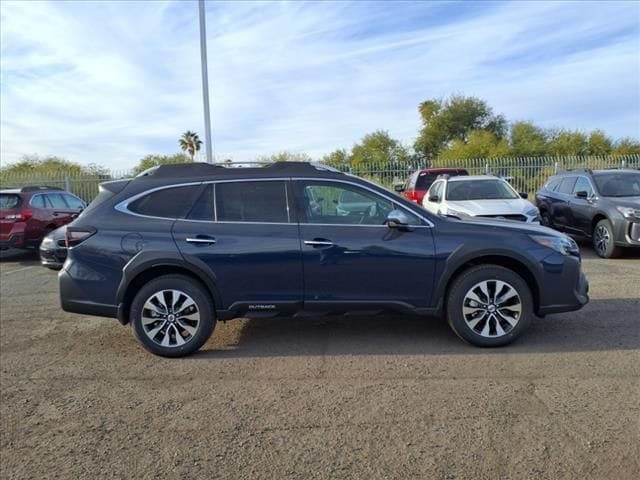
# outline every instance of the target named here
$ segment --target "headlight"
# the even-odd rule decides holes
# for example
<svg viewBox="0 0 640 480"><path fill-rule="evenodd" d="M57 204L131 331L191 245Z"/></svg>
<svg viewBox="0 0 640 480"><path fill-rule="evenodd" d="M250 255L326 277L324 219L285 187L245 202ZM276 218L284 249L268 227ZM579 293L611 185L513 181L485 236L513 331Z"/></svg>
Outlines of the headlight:
<svg viewBox="0 0 640 480"><path fill-rule="evenodd" d="M640 219L640 210L636 209L630 207L616 206L616 209L627 219L632 220L636 219Z"/></svg>
<svg viewBox="0 0 640 480"><path fill-rule="evenodd" d="M576 242L571 238L566 236L562 237L541 235L530 235L531 239L539 244L554 250L564 255L570 255L579 256L579 248Z"/></svg>
<svg viewBox="0 0 640 480"><path fill-rule="evenodd" d="M539 210L536 208L535 208L528 210L525 214L530 217L532 216L534 217L539 215Z"/></svg>
<svg viewBox="0 0 640 480"><path fill-rule="evenodd" d="M51 237L46 237L42 240L41 244L42 246L46 246L49 247L53 246L55 242L54 241Z"/></svg>

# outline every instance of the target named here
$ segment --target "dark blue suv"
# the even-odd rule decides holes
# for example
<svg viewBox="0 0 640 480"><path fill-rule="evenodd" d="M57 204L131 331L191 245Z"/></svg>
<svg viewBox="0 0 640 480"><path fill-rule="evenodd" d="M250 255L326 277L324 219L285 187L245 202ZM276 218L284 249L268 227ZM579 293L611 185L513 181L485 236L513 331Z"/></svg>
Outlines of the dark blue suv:
<svg viewBox="0 0 640 480"><path fill-rule="evenodd" d="M104 183L96 200L67 229L68 258L59 277L62 307L65 311L119 318L120 323L131 323L136 337L149 352L174 358L197 351L211 335L216 321L240 317L267 317L285 315L402 312L425 315L445 315L455 334L474 345L491 347L508 344L524 331L534 316L580 309L588 300L588 283L582 271L578 247L568 236L549 229L505 220L465 220L434 216L417 205L370 182L314 164L290 162L259 168L227 168L207 164L163 165L134 179Z"/></svg>

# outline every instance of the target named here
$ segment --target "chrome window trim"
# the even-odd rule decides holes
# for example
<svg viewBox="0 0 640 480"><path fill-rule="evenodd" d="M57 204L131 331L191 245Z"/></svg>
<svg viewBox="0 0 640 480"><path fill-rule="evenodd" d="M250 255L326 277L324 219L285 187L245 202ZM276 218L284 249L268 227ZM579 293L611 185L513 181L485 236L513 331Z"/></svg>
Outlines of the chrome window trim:
<svg viewBox="0 0 640 480"><path fill-rule="evenodd" d="M271 178L232 179L213 180L164 185L146 190L124 200L115 205L114 209L122 213L144 218L163 220L174 220L204 223L252 224L285 225L304 225L333 226L382 227L389 228L385 225L337 224L324 224L300 222L291 222L290 218L288 223L276 222L254 222L232 221L217 221L217 205L215 184L221 183L265 181L284 181L288 209L290 208L288 194L286 186L286 181L310 181L342 183L362 188L386 199L406 211L424 221L427 225L411 225L412 228L433 228L434 224L426 217L408 208L398 201L398 197L385 194L360 183L347 180L331 178L301 177L269 177ZM214 220L205 220L183 219L168 217L160 217L140 214L130 211L128 207L131 203L146 195L161 190L189 186L206 185L213 184L214 206Z"/></svg>

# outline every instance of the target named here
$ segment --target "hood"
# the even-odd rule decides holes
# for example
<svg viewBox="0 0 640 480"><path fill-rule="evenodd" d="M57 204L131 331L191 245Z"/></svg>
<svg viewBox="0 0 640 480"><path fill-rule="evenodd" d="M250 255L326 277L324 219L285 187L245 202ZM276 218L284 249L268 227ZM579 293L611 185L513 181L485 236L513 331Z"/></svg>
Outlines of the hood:
<svg viewBox="0 0 640 480"><path fill-rule="evenodd" d="M446 206L461 213L475 216L480 215L504 215L523 214L536 207L532 203L519 197L518 199L499 199L456 201L448 201Z"/></svg>
<svg viewBox="0 0 640 480"><path fill-rule="evenodd" d="M636 209L640 208L640 196L636 196L632 197L604 197L610 202L618 206L636 208Z"/></svg>
<svg viewBox="0 0 640 480"><path fill-rule="evenodd" d="M488 227L495 227L515 231L522 233L536 235L543 235L559 237L566 237L565 234L547 227L536 224L510 220L479 217L465 217L459 220L455 219L449 220L476 226L479 225L484 225Z"/></svg>

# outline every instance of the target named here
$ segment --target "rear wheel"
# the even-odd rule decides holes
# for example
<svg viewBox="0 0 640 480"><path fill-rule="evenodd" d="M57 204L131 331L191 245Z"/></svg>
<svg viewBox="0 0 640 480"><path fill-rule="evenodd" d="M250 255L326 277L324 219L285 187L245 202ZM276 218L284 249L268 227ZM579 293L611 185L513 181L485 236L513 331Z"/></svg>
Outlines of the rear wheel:
<svg viewBox="0 0 640 480"><path fill-rule="evenodd" d="M618 257L621 253L621 248L615 246L615 242L612 224L608 219L602 219L595 226L592 237L594 249L599 256L603 258L613 258Z"/></svg>
<svg viewBox="0 0 640 480"><path fill-rule="evenodd" d="M179 357L188 355L198 350L212 334L215 324L214 308L210 295L199 282L183 275L165 275L153 280L145 285L136 295L131 305L130 318L136 339L150 352L164 357Z"/></svg>
<svg viewBox="0 0 640 480"><path fill-rule="evenodd" d="M529 325L533 316L533 303L530 289L524 280L512 270L496 265L480 265L470 269L456 278L449 291L447 298L447 317L449 325L460 338L474 345L484 347L495 347L509 344L521 335Z"/></svg>

